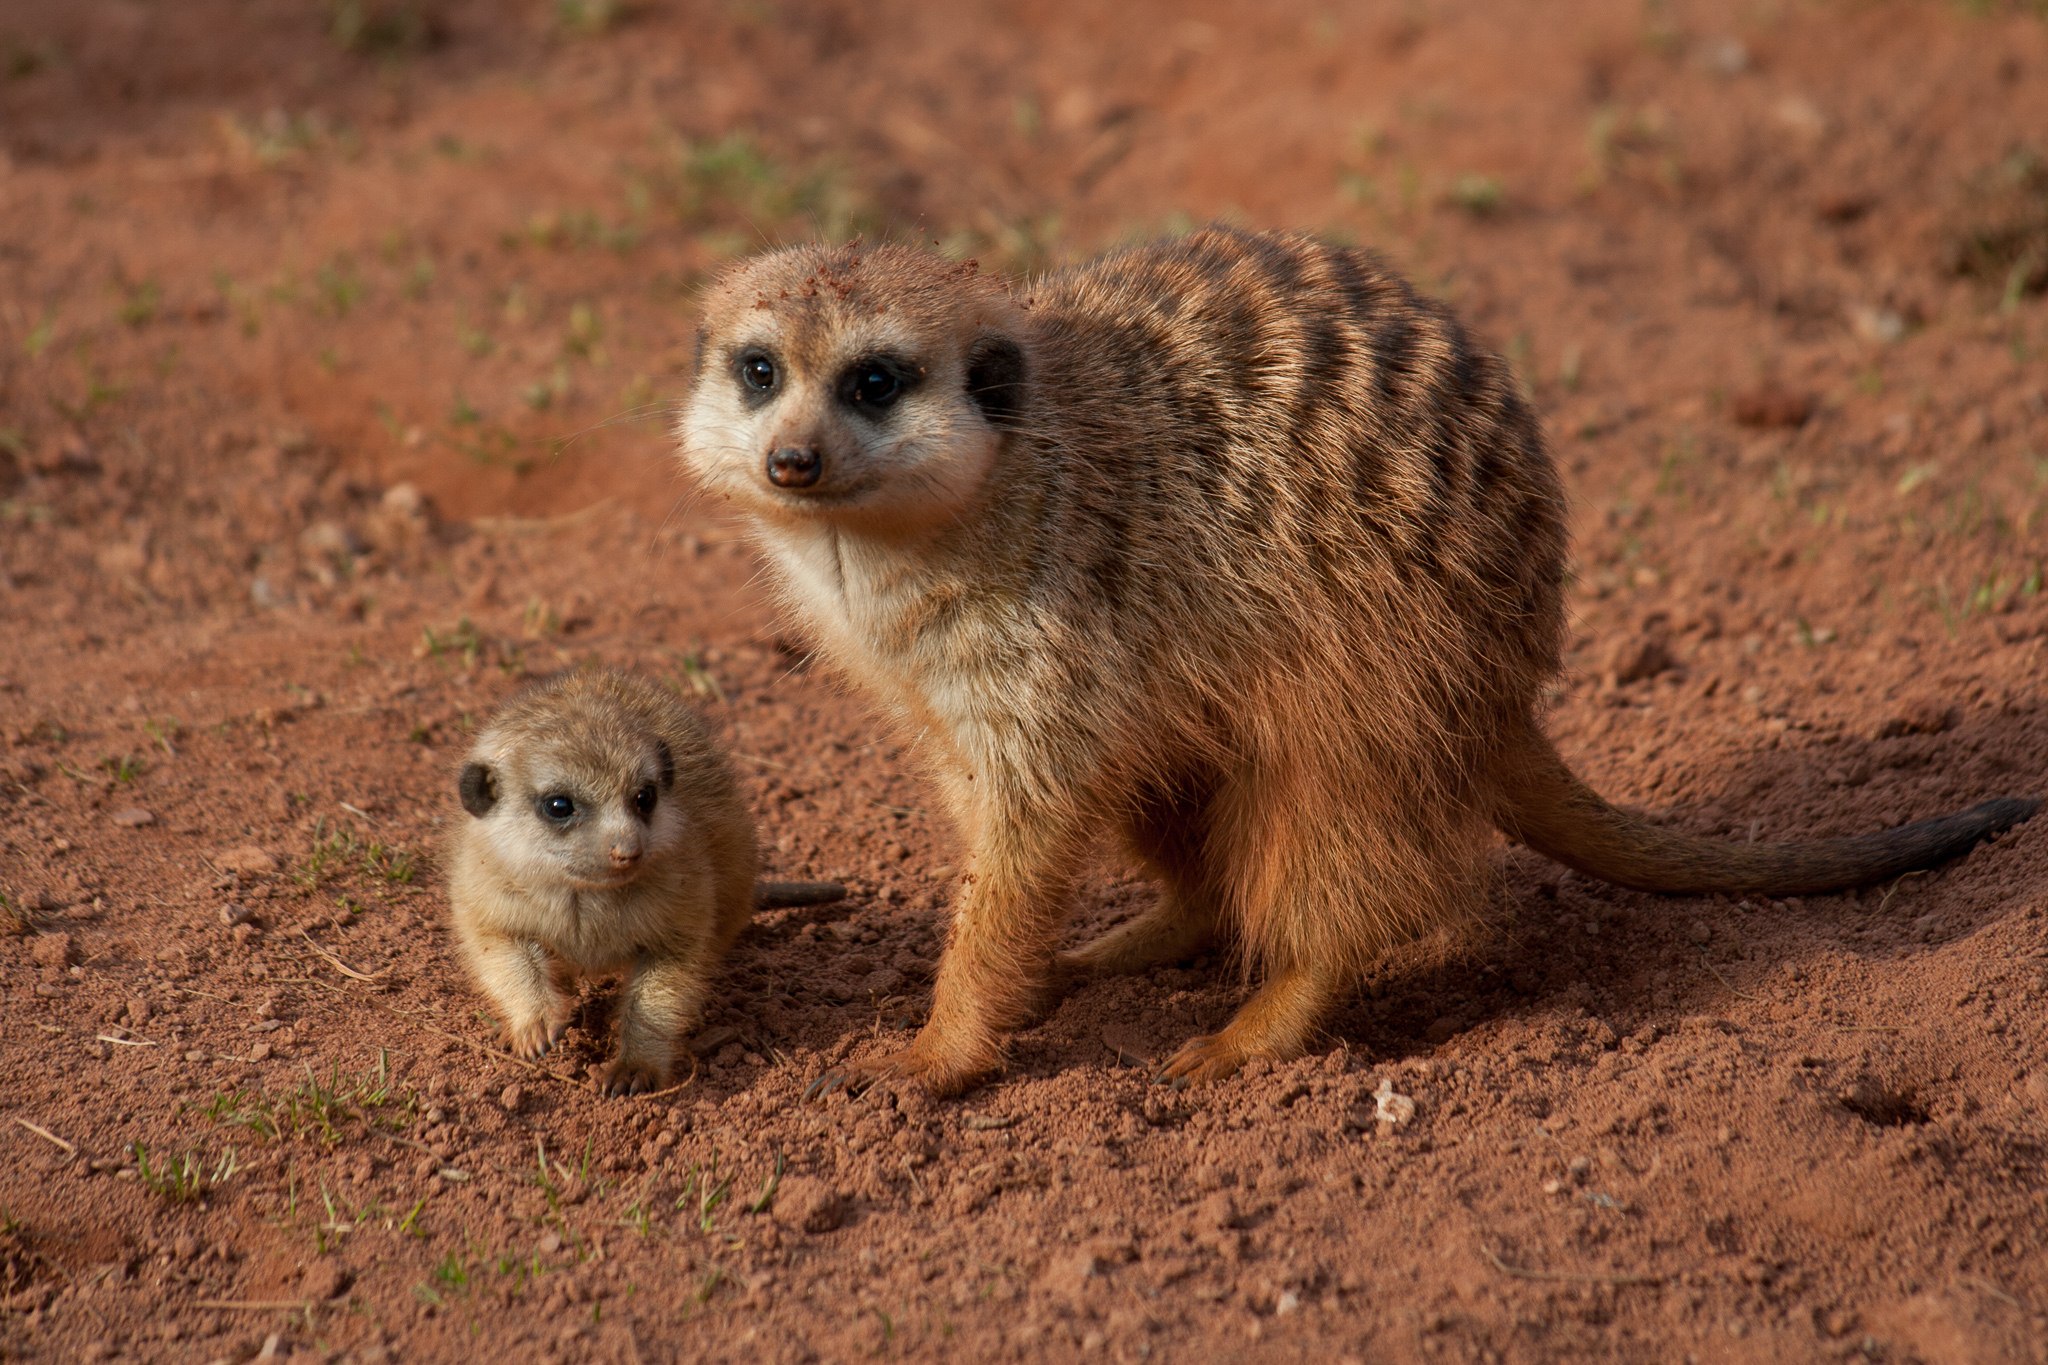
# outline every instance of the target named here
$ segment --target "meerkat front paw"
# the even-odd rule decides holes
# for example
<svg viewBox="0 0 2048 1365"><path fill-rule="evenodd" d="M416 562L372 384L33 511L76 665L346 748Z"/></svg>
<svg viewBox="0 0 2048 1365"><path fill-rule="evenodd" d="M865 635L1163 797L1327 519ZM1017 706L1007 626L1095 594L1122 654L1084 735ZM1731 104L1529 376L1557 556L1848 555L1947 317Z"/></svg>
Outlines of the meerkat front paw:
<svg viewBox="0 0 2048 1365"><path fill-rule="evenodd" d="M516 1025L507 1025L500 1031L505 1047L516 1057L528 1061L536 1060L550 1051L566 1030L568 1020L541 1017Z"/></svg>
<svg viewBox="0 0 2048 1365"><path fill-rule="evenodd" d="M824 1074L806 1091L808 1097L820 1098L838 1088L857 1093L876 1086L890 1089L913 1084L942 1099L957 1097L1001 1069L1001 1053L930 1045L923 1033L910 1046L878 1057L852 1062Z"/></svg>
<svg viewBox="0 0 2048 1365"><path fill-rule="evenodd" d="M608 1096L621 1096L647 1093L667 1088L670 1083L670 1072L668 1066L643 1058L620 1056L606 1066L599 1079L599 1089Z"/></svg>
<svg viewBox="0 0 2048 1365"><path fill-rule="evenodd" d="M1245 1053L1223 1032L1195 1037L1182 1046L1164 1065L1155 1078L1155 1082L1181 1088L1189 1085L1223 1080L1235 1074L1247 1059Z"/></svg>

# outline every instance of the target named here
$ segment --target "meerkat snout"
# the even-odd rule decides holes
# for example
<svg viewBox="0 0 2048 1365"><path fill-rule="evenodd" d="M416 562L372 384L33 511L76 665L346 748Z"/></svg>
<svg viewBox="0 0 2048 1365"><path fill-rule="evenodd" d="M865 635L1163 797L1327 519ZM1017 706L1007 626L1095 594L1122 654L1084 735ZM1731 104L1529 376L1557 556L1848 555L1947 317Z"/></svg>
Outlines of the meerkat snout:
<svg viewBox="0 0 2048 1365"><path fill-rule="evenodd" d="M823 457L815 447L806 445L783 445L771 451L766 460L767 479L781 489L804 489L816 485L822 476L824 465Z"/></svg>

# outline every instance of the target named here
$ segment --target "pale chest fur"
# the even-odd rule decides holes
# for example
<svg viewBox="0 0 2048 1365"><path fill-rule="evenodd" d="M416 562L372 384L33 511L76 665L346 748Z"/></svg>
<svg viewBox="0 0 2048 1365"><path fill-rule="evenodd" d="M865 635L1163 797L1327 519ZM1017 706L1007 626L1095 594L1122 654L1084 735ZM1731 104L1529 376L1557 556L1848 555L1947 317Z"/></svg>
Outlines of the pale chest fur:
<svg viewBox="0 0 2048 1365"><path fill-rule="evenodd" d="M997 612L986 600L967 604L956 590L890 549L826 527L804 527L764 536L764 544L781 578L785 598L827 658L861 687L877 696L915 731L928 731L973 771L985 771L997 761L1003 717L1031 711L1034 670L1028 664L1026 612Z"/></svg>
<svg viewBox="0 0 2048 1365"><path fill-rule="evenodd" d="M483 929L505 937L539 943L581 972L621 971L646 950L708 933L715 917L710 873L703 867L664 869L623 889L580 889L557 883L522 883L486 863L489 856L472 845L458 855L452 890L458 928Z"/></svg>

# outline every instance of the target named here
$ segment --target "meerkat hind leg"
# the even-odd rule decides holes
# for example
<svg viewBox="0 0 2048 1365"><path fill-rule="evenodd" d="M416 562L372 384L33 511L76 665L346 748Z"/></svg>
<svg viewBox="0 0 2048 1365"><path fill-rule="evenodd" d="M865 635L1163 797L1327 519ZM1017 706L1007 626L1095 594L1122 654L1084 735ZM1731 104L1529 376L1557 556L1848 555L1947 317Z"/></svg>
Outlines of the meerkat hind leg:
<svg viewBox="0 0 2048 1365"><path fill-rule="evenodd" d="M1219 919L1214 903L1202 897L1188 902L1177 891L1167 890L1156 906L1088 941L1079 948L1061 955L1059 961L1064 974L1075 976L1131 974L1199 956L1213 944Z"/></svg>
<svg viewBox="0 0 2048 1365"><path fill-rule="evenodd" d="M556 982L556 969L546 949L532 941L490 935L467 945L470 962L479 985L497 1008L503 1040L512 1054L526 1061L546 1054L566 1030L571 1014L570 1003Z"/></svg>
<svg viewBox="0 0 2048 1365"><path fill-rule="evenodd" d="M1302 1054L1341 995L1344 985L1335 973L1312 966L1295 965L1274 973L1219 1032L1189 1040L1166 1062L1157 1079L1181 1085L1228 1078L1255 1056L1284 1061Z"/></svg>
<svg viewBox="0 0 2048 1365"><path fill-rule="evenodd" d="M600 1086L608 1095L634 1094L666 1088L672 1079L675 1048L684 1032L700 1017L709 986L703 965L691 958L647 958L636 961L624 989L619 1012L617 1054L601 1075Z"/></svg>
<svg viewBox="0 0 2048 1365"><path fill-rule="evenodd" d="M1207 866L1208 814L1206 796L1182 796L1175 800L1154 796L1132 822L1128 837L1131 845L1163 883L1158 904L1058 957L1062 977L1135 973L1198 956L1214 943L1221 917L1221 905Z"/></svg>

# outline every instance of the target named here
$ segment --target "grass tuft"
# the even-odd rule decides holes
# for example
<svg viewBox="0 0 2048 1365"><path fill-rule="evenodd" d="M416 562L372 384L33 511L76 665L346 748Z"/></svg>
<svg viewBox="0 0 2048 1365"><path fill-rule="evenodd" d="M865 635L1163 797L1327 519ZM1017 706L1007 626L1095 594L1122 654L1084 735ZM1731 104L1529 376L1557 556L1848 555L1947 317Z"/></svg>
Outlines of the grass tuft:
<svg viewBox="0 0 2048 1365"><path fill-rule="evenodd" d="M139 1143L130 1145L143 1186L172 1202L195 1202L208 1190L225 1184L239 1168L234 1147L229 1146L209 1169L197 1152L189 1151L165 1165L152 1165L147 1147Z"/></svg>
<svg viewBox="0 0 2048 1365"><path fill-rule="evenodd" d="M217 1095L203 1112L216 1124L244 1127L269 1142L311 1139L330 1147L340 1144L353 1129L379 1127L389 1132L408 1128L419 1109L419 1097L412 1088L399 1089L391 1074L387 1050L380 1049L376 1063L360 1076L344 1076L336 1066L324 1082L307 1066L304 1080L291 1091L275 1095L265 1089L238 1089Z"/></svg>

